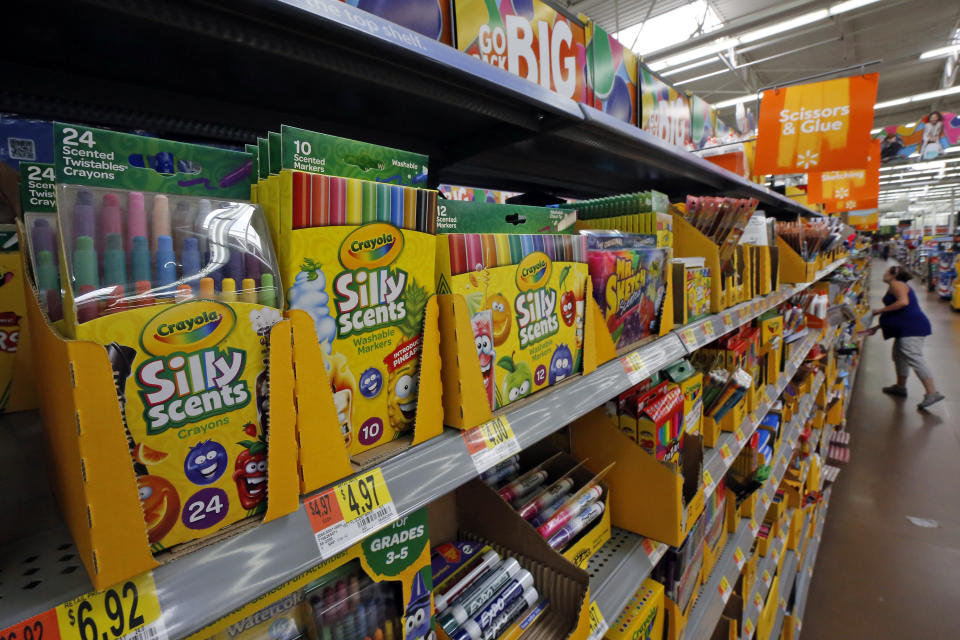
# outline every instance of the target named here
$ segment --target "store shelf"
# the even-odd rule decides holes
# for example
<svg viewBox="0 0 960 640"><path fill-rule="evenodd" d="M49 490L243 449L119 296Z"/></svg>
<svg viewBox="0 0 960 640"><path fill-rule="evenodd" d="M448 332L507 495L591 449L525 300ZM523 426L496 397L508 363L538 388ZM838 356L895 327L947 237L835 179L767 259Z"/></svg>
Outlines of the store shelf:
<svg viewBox="0 0 960 640"><path fill-rule="evenodd" d="M796 552L792 550L786 550L780 585L780 599L782 603L788 603L793 587L797 573L798 565L798 558ZM781 633L786 612L786 606L778 603L777 612L770 636L771 640L776 640L780 638ZM789 586L789 591L785 592L783 590Z"/></svg>
<svg viewBox="0 0 960 640"><path fill-rule="evenodd" d="M795 588L796 592L795 603L791 614L801 623L794 636L798 639L802 626L802 622L817 555L822 536L822 530L829 504L829 489L825 494L825 502L815 526L814 537L810 540L803 564L798 570Z"/></svg>
<svg viewBox="0 0 960 640"><path fill-rule="evenodd" d="M591 599L597 606L606 621L610 622L617 617L642 583L667 551L668 546L621 529L614 528L611 539L589 559L587 570L590 577L590 587Z"/></svg>
<svg viewBox="0 0 960 640"><path fill-rule="evenodd" d="M780 556L785 550L786 535L774 539L771 543L766 556L762 557L758 563L757 574L753 591L744 600L744 612L740 628L744 629L749 627L755 630L762 610L766 603L773 580L777 576ZM754 634L744 634L744 640L749 640ZM764 578L769 575L769 582Z"/></svg>

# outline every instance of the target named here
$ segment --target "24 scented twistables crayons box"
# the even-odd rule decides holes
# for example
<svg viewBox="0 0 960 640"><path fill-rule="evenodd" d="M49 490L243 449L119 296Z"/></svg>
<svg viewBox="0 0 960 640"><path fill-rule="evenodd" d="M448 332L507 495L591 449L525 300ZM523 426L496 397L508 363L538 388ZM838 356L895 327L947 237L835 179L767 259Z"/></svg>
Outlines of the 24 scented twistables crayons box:
<svg viewBox="0 0 960 640"><path fill-rule="evenodd" d="M437 192L415 187L426 180L427 157L285 126L279 134L269 133L265 147L269 175L258 182L257 195L264 204L275 235L280 272L286 287L286 306L294 323L298 394L302 491L309 491L350 473L350 462L364 467L405 447L438 434L442 428L440 406L434 401L418 403L420 396L435 398L439 393L438 337L434 291L434 265ZM297 328L309 326L312 332L303 333ZM262 172L264 157L262 148L259 160ZM430 366L421 366L425 356Z"/></svg>
<svg viewBox="0 0 960 640"><path fill-rule="evenodd" d="M74 339L65 341L47 320L35 296L29 296L28 314L39 357L53 365L42 389L46 401L41 404L53 459L50 469L66 519L95 587L102 588L157 565L151 554L212 533L236 521L265 511L268 520L297 508L293 393L289 323L281 322L276 265L262 212L249 202L251 159L249 154L56 123L56 178L60 282L64 283L63 330ZM35 241L31 233L31 264L49 268L49 237Z"/></svg>

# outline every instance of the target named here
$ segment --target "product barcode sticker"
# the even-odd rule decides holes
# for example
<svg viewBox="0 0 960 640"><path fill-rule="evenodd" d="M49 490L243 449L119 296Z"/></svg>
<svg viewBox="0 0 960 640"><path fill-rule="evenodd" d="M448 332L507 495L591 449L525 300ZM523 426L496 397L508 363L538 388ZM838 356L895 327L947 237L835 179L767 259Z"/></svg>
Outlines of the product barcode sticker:
<svg viewBox="0 0 960 640"><path fill-rule="evenodd" d="M705 493L710 493L714 490L715 486L712 476L709 471L705 469L703 472L703 477L704 489Z"/></svg>
<svg viewBox="0 0 960 640"><path fill-rule="evenodd" d="M729 446L726 443L721 446L720 450L721 456L725 463L729 463L733 457L732 451L731 451Z"/></svg>
<svg viewBox="0 0 960 640"><path fill-rule="evenodd" d="M763 575L763 580L765 585L769 588L771 584L772 580L772 576L768 570L764 570Z"/></svg>
<svg viewBox="0 0 960 640"><path fill-rule="evenodd" d="M648 376L647 369L643 360L635 351L620 358L623 367L632 385L637 384Z"/></svg>
<svg viewBox="0 0 960 640"><path fill-rule="evenodd" d="M745 564L746 560L743 552L739 546L736 547L733 555L735 563L738 569L738 570L742 570Z"/></svg>
<svg viewBox="0 0 960 640"><path fill-rule="evenodd" d="M57 606L55 610L56 622L59 629L59 638L66 640L166 640L167 636L152 572L146 572L103 591L89 593ZM51 640L52 636L44 634L43 640ZM34 635L34 640L40 640L40 636Z"/></svg>
<svg viewBox="0 0 960 640"><path fill-rule="evenodd" d="M743 628L745 637L749 639L753 636L754 628L754 624L752 619L748 619L743 623Z"/></svg>
<svg viewBox="0 0 960 640"><path fill-rule="evenodd" d="M599 640L603 638L609 627L607 623L604 619L598 607L595 602L591 602L589 608L589 621L591 632L588 640Z"/></svg>
<svg viewBox="0 0 960 640"><path fill-rule="evenodd" d="M730 596L732 592L732 588L726 576L722 576L718 586L718 590L721 596L722 600L724 604L728 601Z"/></svg>
<svg viewBox="0 0 960 640"><path fill-rule="evenodd" d="M506 416L498 416L492 420L470 429L461 432L468 451L478 473L482 473L504 460L520 452L521 447L514 433Z"/></svg>
<svg viewBox="0 0 960 640"><path fill-rule="evenodd" d="M304 503L322 559L326 559L397 519L398 513L380 468L375 467L340 483L334 487L307 499Z"/></svg>

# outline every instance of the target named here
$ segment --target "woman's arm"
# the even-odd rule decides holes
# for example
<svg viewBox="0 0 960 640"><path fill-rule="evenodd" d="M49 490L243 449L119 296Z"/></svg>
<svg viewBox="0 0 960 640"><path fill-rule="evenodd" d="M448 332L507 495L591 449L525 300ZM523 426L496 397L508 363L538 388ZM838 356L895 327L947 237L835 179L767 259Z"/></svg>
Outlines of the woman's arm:
<svg viewBox="0 0 960 640"><path fill-rule="evenodd" d="M890 286L891 292L896 296L896 300L891 304L876 310L874 314L882 314L898 310L909 306L909 288L907 284L899 281L893 281Z"/></svg>

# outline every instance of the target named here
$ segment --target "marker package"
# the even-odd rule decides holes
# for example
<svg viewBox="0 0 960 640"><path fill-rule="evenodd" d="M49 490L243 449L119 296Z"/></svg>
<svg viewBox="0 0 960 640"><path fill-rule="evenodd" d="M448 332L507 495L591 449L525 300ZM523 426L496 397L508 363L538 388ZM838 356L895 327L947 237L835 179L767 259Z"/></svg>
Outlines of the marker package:
<svg viewBox="0 0 960 640"><path fill-rule="evenodd" d="M267 510L268 357L270 328L281 319L282 295L270 236L260 207L249 203L251 158L249 154L56 123L56 188L61 251L58 265L65 292L63 308L66 332L73 338L104 344L112 369L146 525L147 538L154 552L212 533L233 522ZM29 230L40 289L56 288L48 275L47 239L38 233L37 220Z"/></svg>

